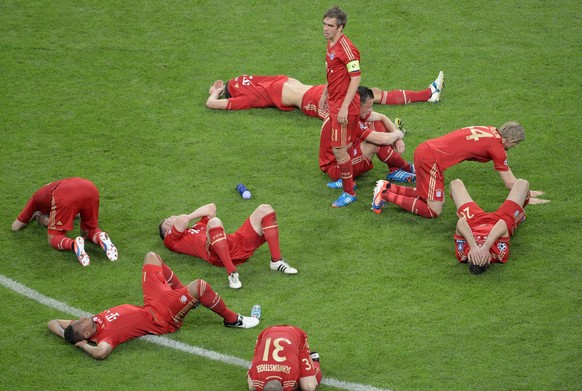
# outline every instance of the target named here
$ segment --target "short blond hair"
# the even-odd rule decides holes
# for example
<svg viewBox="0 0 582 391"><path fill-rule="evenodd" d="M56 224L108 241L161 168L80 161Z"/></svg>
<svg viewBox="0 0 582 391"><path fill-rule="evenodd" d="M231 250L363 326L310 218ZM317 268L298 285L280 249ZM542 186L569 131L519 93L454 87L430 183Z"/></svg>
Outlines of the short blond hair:
<svg viewBox="0 0 582 391"><path fill-rule="evenodd" d="M511 121L504 124L499 127L499 131L502 137L509 141L511 141L516 144L524 140L525 140L525 131L523 127L517 121Z"/></svg>

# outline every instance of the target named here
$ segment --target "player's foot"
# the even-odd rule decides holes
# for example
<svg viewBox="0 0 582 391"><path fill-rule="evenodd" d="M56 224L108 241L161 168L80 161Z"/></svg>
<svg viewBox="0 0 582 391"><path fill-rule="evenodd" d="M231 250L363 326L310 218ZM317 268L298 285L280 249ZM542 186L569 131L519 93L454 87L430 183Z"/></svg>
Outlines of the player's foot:
<svg viewBox="0 0 582 391"><path fill-rule="evenodd" d="M327 187L334 189L343 189L343 182L341 178L333 182L329 182L327 183ZM357 186L354 182L354 191L357 187Z"/></svg>
<svg viewBox="0 0 582 391"><path fill-rule="evenodd" d="M237 272L233 272L228 275L228 277L229 287L233 289L240 289L242 286L242 284L239 278L239 274Z"/></svg>
<svg viewBox="0 0 582 391"><path fill-rule="evenodd" d="M435 103L439 102L441 93L444 86L444 75L443 71L440 71L436 80L429 86L431 90L431 96L428 100L428 102Z"/></svg>
<svg viewBox="0 0 582 391"><path fill-rule="evenodd" d="M414 183L416 179L416 175L413 173L405 171L401 169L397 169L387 175L386 179L394 182L413 183Z"/></svg>
<svg viewBox="0 0 582 391"><path fill-rule="evenodd" d="M90 259L84 248L84 241L83 237L79 237L81 236L75 238L74 242L73 249L77 258L79 262L82 266L88 266L90 263Z"/></svg>
<svg viewBox="0 0 582 391"><path fill-rule="evenodd" d="M270 269L274 271L280 271L284 273L285 274L297 274L298 272L295 268L291 267L282 257L280 260L276 261L271 261L270 264Z"/></svg>
<svg viewBox="0 0 582 391"><path fill-rule="evenodd" d="M351 195L345 192L344 192L332 203L332 207L337 208L343 207L348 205L356 201L357 199L356 195Z"/></svg>
<svg viewBox="0 0 582 391"><path fill-rule="evenodd" d="M372 204L372 209L374 213L379 214L382 212L382 207L385 202L383 198L383 194L390 186L390 182L386 180L378 180L374 189Z"/></svg>
<svg viewBox="0 0 582 391"><path fill-rule="evenodd" d="M242 316L239 313L237 321L233 323L228 323L225 319L224 324L227 327L245 328L246 329L256 327L259 323L260 322L258 318Z"/></svg>
<svg viewBox="0 0 582 391"><path fill-rule="evenodd" d="M411 172L414 174L416 174L415 167L416 166L412 163L408 162L410 166Z"/></svg>
<svg viewBox="0 0 582 391"><path fill-rule="evenodd" d="M318 352L314 351L312 351L311 353L310 351L310 356L312 360L312 361L316 361L319 362L320 360L320 356Z"/></svg>
<svg viewBox="0 0 582 391"><path fill-rule="evenodd" d="M105 232L101 232L98 237L99 239L99 243L103 250L106 255L110 261L116 261L118 258L118 251L115 246L111 241L107 233Z"/></svg>

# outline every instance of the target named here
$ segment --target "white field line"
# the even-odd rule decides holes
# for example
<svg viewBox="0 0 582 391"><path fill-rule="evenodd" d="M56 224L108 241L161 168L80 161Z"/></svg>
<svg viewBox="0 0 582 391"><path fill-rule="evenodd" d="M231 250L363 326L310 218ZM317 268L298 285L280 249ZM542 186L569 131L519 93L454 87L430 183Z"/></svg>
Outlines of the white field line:
<svg viewBox="0 0 582 391"><path fill-rule="evenodd" d="M140 338L153 343L165 347L172 348L184 352L228 364L246 368L250 366L250 361L189 345L162 336L148 335ZM90 317L92 314L68 305L64 303L44 295L13 280L5 276L0 274L0 284L9 289L39 303L62 312L70 314L77 318L82 317ZM383 389L361 384L341 381L331 378L323 378L321 383L330 386L349 391L391 391L387 389Z"/></svg>

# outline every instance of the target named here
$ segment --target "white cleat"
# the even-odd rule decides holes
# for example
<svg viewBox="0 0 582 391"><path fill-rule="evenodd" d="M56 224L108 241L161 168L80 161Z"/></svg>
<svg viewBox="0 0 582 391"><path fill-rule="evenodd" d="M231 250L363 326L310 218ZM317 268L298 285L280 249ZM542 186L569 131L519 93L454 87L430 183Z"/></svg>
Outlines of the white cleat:
<svg viewBox="0 0 582 391"><path fill-rule="evenodd" d="M242 284L239 278L239 274L237 272L233 272L228 275L228 277L229 287L233 289L240 289L242 286Z"/></svg>
<svg viewBox="0 0 582 391"><path fill-rule="evenodd" d="M77 258L79 262L82 266L88 266L90 263L90 259L84 248L84 241L83 237L75 237L73 249Z"/></svg>
<svg viewBox="0 0 582 391"><path fill-rule="evenodd" d="M275 262L271 261L270 264L270 269L274 271L280 271L284 273L285 274L297 274L298 272L295 268L291 267L283 258L278 261Z"/></svg>
<svg viewBox="0 0 582 391"><path fill-rule="evenodd" d="M252 317L241 316L239 313L237 321L233 323L228 323L224 320L224 325L227 327L245 328L246 329L252 328L256 327L259 323L260 322L258 318Z"/></svg>
<svg viewBox="0 0 582 391"><path fill-rule="evenodd" d="M444 86L444 75L443 71L440 71L436 80L429 86L431 90L431 96L428 100L428 102L435 103L439 102L441 93Z"/></svg>
<svg viewBox="0 0 582 391"><path fill-rule="evenodd" d="M111 241L107 233L103 232L102 231L99 235L99 242L104 252L110 261L114 261L118 259L118 252L115 246Z"/></svg>

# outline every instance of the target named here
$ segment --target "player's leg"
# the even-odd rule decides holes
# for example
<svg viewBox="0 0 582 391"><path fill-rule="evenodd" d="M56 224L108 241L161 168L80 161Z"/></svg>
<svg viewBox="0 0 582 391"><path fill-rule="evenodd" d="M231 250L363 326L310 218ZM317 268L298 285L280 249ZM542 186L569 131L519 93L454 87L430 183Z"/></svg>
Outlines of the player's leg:
<svg viewBox="0 0 582 391"><path fill-rule="evenodd" d="M174 273L168 265L166 265L158 254L153 252L148 252L144 258L144 265L149 264L157 265L162 267L163 276L170 287L174 290L179 289L184 287L184 286L178 277Z"/></svg>
<svg viewBox="0 0 582 391"><path fill-rule="evenodd" d="M233 264L227 239L222 222L219 218L215 217L208 221L207 228L207 237L210 244L223 264L228 275L229 286L234 289L238 289L242 287L235 265Z"/></svg>
<svg viewBox="0 0 582 391"><path fill-rule="evenodd" d="M418 102L427 102L430 98L432 93L430 86L420 91L406 90L396 90L384 91L375 87L372 90L374 94L374 103L386 105L401 105Z"/></svg>
<svg viewBox="0 0 582 391"><path fill-rule="evenodd" d="M213 289L211 285L204 280L200 279L197 279L188 284L187 288L190 295L197 299L205 307L216 313L224 319L224 325L228 327L234 327L249 328L254 327L259 324L259 319L250 317L243 316L232 311L228 308L223 300Z"/></svg>
<svg viewBox="0 0 582 391"><path fill-rule="evenodd" d="M516 202L519 206L525 207L528 202L530 197L530 193L529 182L524 179L518 179L514 184L507 198L509 200Z"/></svg>
<svg viewBox="0 0 582 391"><path fill-rule="evenodd" d="M267 204L263 204L255 209L249 218L249 220L253 229L259 236L263 236L268 245L271 257L270 266L270 270L278 270L283 272L286 274L296 274L297 270L289 265L281 255L278 225L276 217L276 213L272 206Z"/></svg>
<svg viewBox="0 0 582 391"><path fill-rule="evenodd" d="M449 188L451 193L451 197L453 200L456 210L462 205L473 201L466 188L463 182L459 179L455 179L449 183Z"/></svg>

